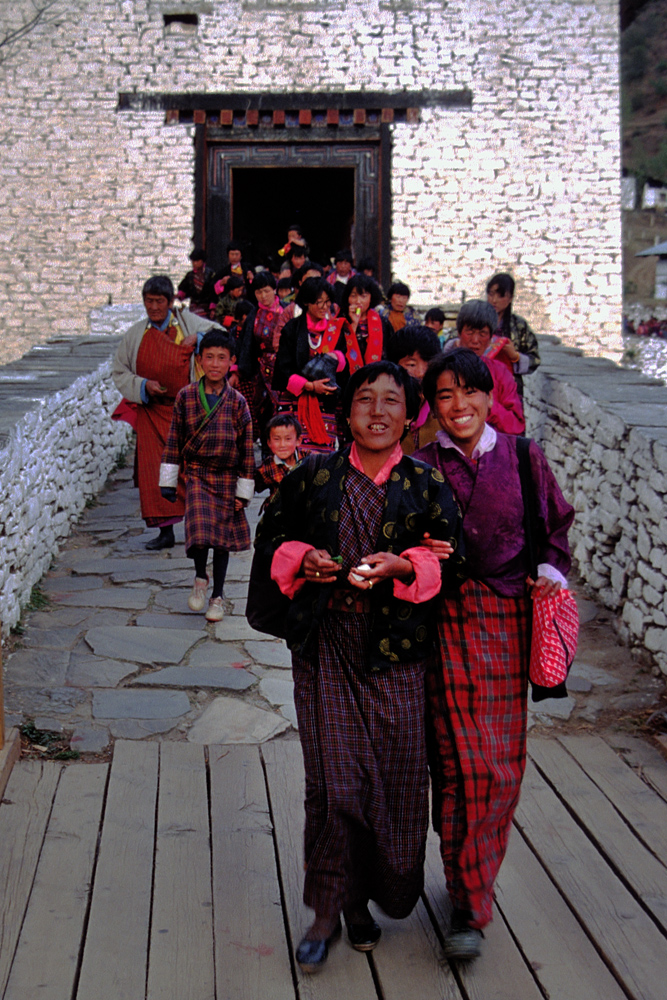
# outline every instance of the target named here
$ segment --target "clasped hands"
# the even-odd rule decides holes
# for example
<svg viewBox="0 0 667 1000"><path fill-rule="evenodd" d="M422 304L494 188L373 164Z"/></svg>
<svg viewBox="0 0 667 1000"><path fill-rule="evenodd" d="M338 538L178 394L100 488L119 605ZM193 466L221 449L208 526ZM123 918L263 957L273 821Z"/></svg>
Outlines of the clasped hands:
<svg viewBox="0 0 667 1000"><path fill-rule="evenodd" d="M360 566L354 567L347 576L347 582L359 590L370 590L376 584L390 578L410 578L413 573L413 567L410 561L392 553L380 552L363 557L364 569ZM324 549L311 549L304 555L301 565L301 573L308 582L325 584L338 582L341 565Z"/></svg>

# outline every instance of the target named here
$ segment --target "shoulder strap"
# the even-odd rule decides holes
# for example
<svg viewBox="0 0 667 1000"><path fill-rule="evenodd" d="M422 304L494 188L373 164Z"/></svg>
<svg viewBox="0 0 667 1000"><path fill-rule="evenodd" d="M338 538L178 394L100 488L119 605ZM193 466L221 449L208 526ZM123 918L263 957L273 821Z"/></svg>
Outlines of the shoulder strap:
<svg viewBox="0 0 667 1000"><path fill-rule="evenodd" d="M533 580L537 580L537 568L538 564L537 549L537 517L536 498L529 455L530 439L521 437L516 437L516 446L518 461L518 467L524 511L524 527L530 572Z"/></svg>

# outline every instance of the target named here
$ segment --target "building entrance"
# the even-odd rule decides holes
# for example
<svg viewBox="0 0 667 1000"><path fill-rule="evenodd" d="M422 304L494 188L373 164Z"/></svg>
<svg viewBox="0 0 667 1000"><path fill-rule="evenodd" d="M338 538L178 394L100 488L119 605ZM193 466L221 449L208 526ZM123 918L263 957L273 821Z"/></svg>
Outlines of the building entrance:
<svg viewBox="0 0 667 1000"><path fill-rule="evenodd" d="M294 222L300 224L309 246L311 259L324 264L337 250L353 246L355 207L354 201L355 173L353 168L241 168L232 168L232 233L244 246L248 259L257 264L266 264L286 240L287 227Z"/></svg>
<svg viewBox="0 0 667 1000"><path fill-rule="evenodd" d="M381 281L389 267L389 224L388 207L382 212L382 157L380 141L240 142L216 142L209 139L206 153L207 169L205 203L205 241L210 265L216 269L225 262L225 247L230 238L241 241L248 257L254 264L263 264L285 243L288 223L297 221L302 227L314 258L322 263L340 249L351 248L356 260L368 256L375 260Z"/></svg>

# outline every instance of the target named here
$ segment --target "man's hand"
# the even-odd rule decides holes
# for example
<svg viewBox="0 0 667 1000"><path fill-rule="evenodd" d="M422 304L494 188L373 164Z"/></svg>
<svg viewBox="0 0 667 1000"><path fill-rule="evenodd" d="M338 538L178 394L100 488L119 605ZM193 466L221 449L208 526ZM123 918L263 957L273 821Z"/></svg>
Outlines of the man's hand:
<svg viewBox="0 0 667 1000"><path fill-rule="evenodd" d="M181 345L187 347L192 347L196 346L197 340L198 339L197 334L190 334L185 337Z"/></svg>
<svg viewBox="0 0 667 1000"><path fill-rule="evenodd" d="M560 581L554 581L544 576L539 576L537 581L533 581L531 577L527 577L527 584L529 592L533 600L541 599L555 596L562 588Z"/></svg>
<svg viewBox="0 0 667 1000"><path fill-rule="evenodd" d="M235 512L239 512L243 510L247 506L249 501L238 497L236 497L234 501L234 508Z"/></svg>
<svg viewBox="0 0 667 1000"><path fill-rule="evenodd" d="M239 377L236 371L228 375L228 384L233 388L238 388L239 384Z"/></svg>
<svg viewBox="0 0 667 1000"><path fill-rule="evenodd" d="M334 561L326 550L320 550L312 549L305 553L301 565L301 573L309 582L322 583L329 583L336 582L338 578L337 574L340 570L340 566L338 562Z"/></svg>
<svg viewBox="0 0 667 1000"><path fill-rule="evenodd" d="M167 391L166 387L162 386L157 380L146 380L145 387L147 393L151 396L157 396L157 397L165 395Z"/></svg>
<svg viewBox="0 0 667 1000"><path fill-rule="evenodd" d="M389 552L382 552L366 556L361 560L369 569L354 567L348 576L348 582L359 589L366 590L372 589L374 585L384 580L396 578L410 578L414 572L414 567L409 560ZM354 577L363 577L361 581Z"/></svg>
<svg viewBox="0 0 667 1000"><path fill-rule="evenodd" d="M424 533L420 544L434 552L438 559L442 561L447 559L454 553L454 548L449 542L432 538L429 533Z"/></svg>
<svg viewBox="0 0 667 1000"><path fill-rule="evenodd" d="M306 384L306 390L311 391L318 395L323 394L330 394L336 390L331 386L328 378L315 380ZM308 389L308 385L313 388Z"/></svg>

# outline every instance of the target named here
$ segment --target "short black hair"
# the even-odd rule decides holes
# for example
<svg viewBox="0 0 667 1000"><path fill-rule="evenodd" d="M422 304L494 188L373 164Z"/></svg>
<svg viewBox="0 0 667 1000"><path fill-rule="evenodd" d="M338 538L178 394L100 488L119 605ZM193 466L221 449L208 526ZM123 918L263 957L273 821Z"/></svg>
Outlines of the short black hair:
<svg viewBox="0 0 667 1000"><path fill-rule="evenodd" d="M357 269L362 272L368 270L375 272L376 270L376 265L374 259L370 257L363 257L358 261L357 265Z"/></svg>
<svg viewBox="0 0 667 1000"><path fill-rule="evenodd" d="M457 317L456 324L459 335L465 325L475 330L481 330L488 327L491 334L495 333L498 323L498 317L496 312L492 305L484 300L478 299L470 299L462 305Z"/></svg>
<svg viewBox="0 0 667 1000"><path fill-rule="evenodd" d="M270 432L274 427L294 427L297 437L303 437L303 429L298 419L295 414L287 411L277 413L266 423L265 434L265 439L268 443Z"/></svg>
<svg viewBox="0 0 667 1000"><path fill-rule="evenodd" d="M323 268L318 264L308 259L301 266L294 271L292 275L293 287L298 287L303 280L304 276L311 270L316 271L319 275L323 276L324 272Z"/></svg>
<svg viewBox="0 0 667 1000"><path fill-rule="evenodd" d="M346 261L353 265L353 257L352 252L348 249L343 249L338 251L337 251L334 257L334 263L344 261Z"/></svg>
<svg viewBox="0 0 667 1000"><path fill-rule="evenodd" d="M405 369L390 361L383 360L366 365L353 373L348 382L344 392L342 403L343 416L347 418L350 414L354 394L364 383L372 384L383 374L389 375L396 383L400 387L404 389L406 401L406 416L409 421L415 420L419 413L421 403L419 386L416 380L409 375Z"/></svg>
<svg viewBox="0 0 667 1000"><path fill-rule="evenodd" d="M199 345L198 352L200 356L206 348L219 348L228 349L231 357L236 356L236 345L234 337L221 329L214 328L207 331L204 335Z"/></svg>
<svg viewBox="0 0 667 1000"><path fill-rule="evenodd" d="M230 240L226 246L226 253L229 253L229 251L242 251L242 247L239 241L234 240Z"/></svg>
<svg viewBox="0 0 667 1000"><path fill-rule="evenodd" d="M225 294L233 290L241 287L245 285L245 281L243 277L236 275L231 275L227 281L225 287Z"/></svg>
<svg viewBox="0 0 667 1000"><path fill-rule="evenodd" d="M234 308L234 319L238 322L242 320L246 316L250 314L254 308L251 302L245 299L238 300Z"/></svg>
<svg viewBox="0 0 667 1000"><path fill-rule="evenodd" d="M487 295L495 285L497 286L500 293L503 296L509 293L513 298L515 287L515 281L511 275L503 272L504 273L497 273L487 282L486 289Z"/></svg>
<svg viewBox="0 0 667 1000"><path fill-rule="evenodd" d="M331 285L323 278L308 278L303 283L300 288L296 297L296 302L300 307L304 308L316 302L322 294L326 294L331 302L333 299L333 293Z"/></svg>
<svg viewBox="0 0 667 1000"><path fill-rule="evenodd" d="M270 287L275 290L276 288L276 279L270 271L261 271L255 276L252 287L254 291L258 290L265 287Z"/></svg>
<svg viewBox="0 0 667 1000"><path fill-rule="evenodd" d="M345 286L341 300L340 306L341 310L341 315L349 318L349 298L352 291L356 290L359 292L369 292L371 296L369 308L375 308L382 300L382 294L379 287L372 277L361 273L357 273L350 278Z"/></svg>
<svg viewBox="0 0 667 1000"><path fill-rule="evenodd" d="M287 226L287 232L293 231L298 233L299 236L303 237L303 230L301 226L297 223L292 223Z"/></svg>
<svg viewBox="0 0 667 1000"><path fill-rule="evenodd" d="M276 287L278 291L279 290L288 289L292 289L292 278L285 277L278 280Z"/></svg>
<svg viewBox="0 0 667 1000"><path fill-rule="evenodd" d="M442 324L444 323L445 319L445 314L443 310L437 307L429 309L426 313L425 318L426 321L433 320Z"/></svg>
<svg viewBox="0 0 667 1000"><path fill-rule="evenodd" d="M406 295L410 298L411 292L409 286L402 282L398 281L391 284L386 294L387 300L389 301L394 294Z"/></svg>
<svg viewBox="0 0 667 1000"><path fill-rule="evenodd" d="M142 299L148 295L161 296L165 297L171 302L174 298L175 293L173 284L171 280L168 276L153 276L146 281L142 289Z"/></svg>
<svg viewBox="0 0 667 1000"><path fill-rule="evenodd" d="M309 257L310 250L307 244L292 243L286 259L291 260L296 256L300 257L302 256Z"/></svg>
<svg viewBox="0 0 667 1000"><path fill-rule="evenodd" d="M417 324L409 324L394 334L389 343L387 352L390 359L398 364L402 359L416 353L425 361L429 361L442 351L438 336L433 330L425 326Z"/></svg>
<svg viewBox="0 0 667 1000"><path fill-rule="evenodd" d="M189 258L192 262L201 260L205 262L207 261L207 254L205 250L201 248L196 248L189 254Z"/></svg>
<svg viewBox="0 0 667 1000"><path fill-rule="evenodd" d="M493 379L486 363L471 350L464 348L458 348L446 354L440 354L431 360L422 381L421 390L430 407L434 407L438 379L443 372L450 371L454 378L456 385L477 389L488 394L493 391Z"/></svg>

